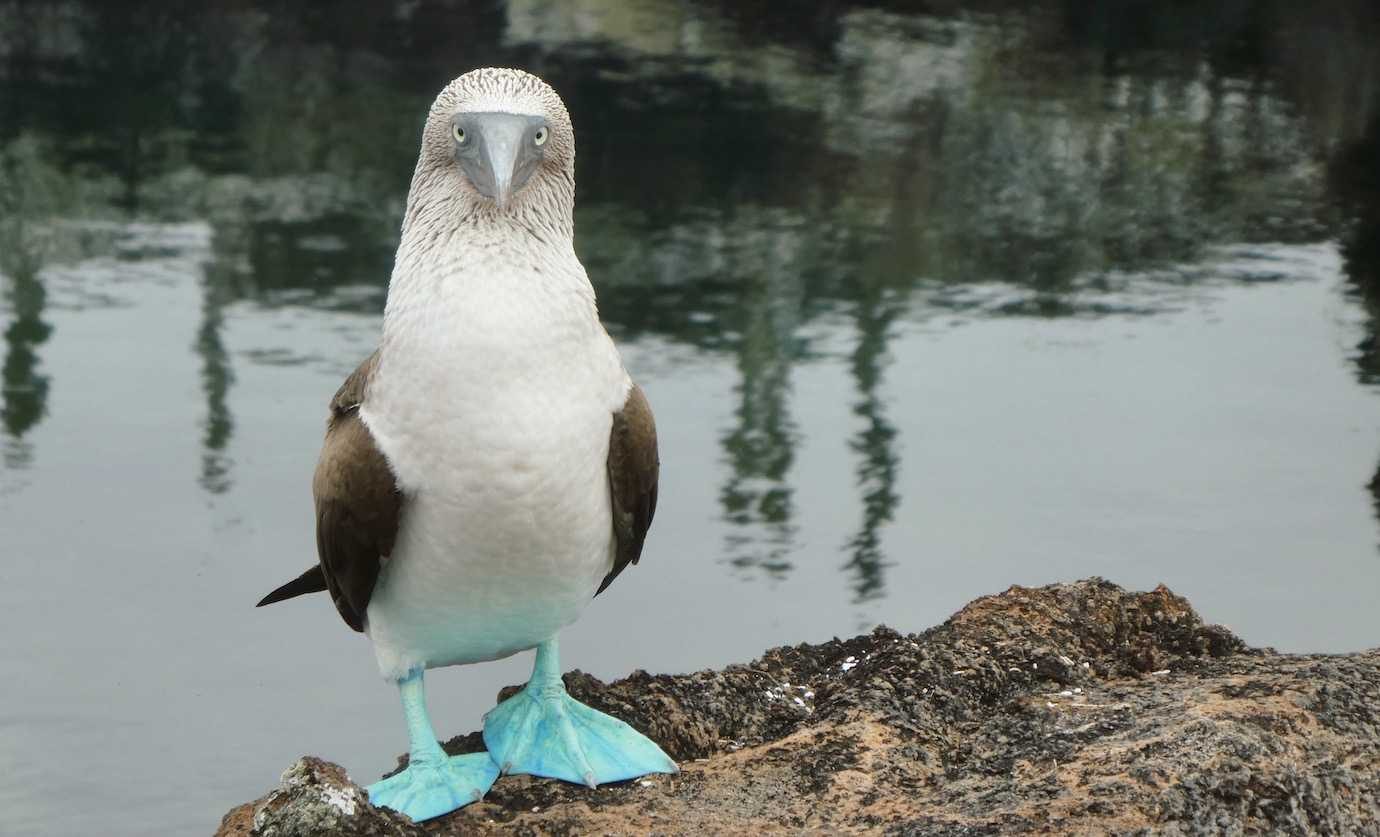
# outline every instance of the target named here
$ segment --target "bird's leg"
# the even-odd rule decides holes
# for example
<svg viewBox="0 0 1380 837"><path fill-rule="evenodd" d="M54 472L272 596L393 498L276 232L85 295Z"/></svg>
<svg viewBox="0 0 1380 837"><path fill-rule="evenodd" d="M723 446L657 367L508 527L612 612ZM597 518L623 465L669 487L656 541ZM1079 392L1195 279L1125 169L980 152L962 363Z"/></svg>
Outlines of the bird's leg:
<svg viewBox="0 0 1380 837"><path fill-rule="evenodd" d="M593 786L634 778L652 773L677 773L677 765L653 742L622 721L577 702L568 695L561 678L557 641L554 637L538 645L533 673L525 688L494 708L485 716L484 739L492 758L505 773L524 773Z"/></svg>
<svg viewBox="0 0 1380 837"><path fill-rule="evenodd" d="M410 742L408 766L404 770L367 787L371 803L391 808L405 814L415 821L430 819L455 810L481 798L497 778L498 768L486 753L448 756L438 743L426 709L422 670L414 670L398 682Z"/></svg>

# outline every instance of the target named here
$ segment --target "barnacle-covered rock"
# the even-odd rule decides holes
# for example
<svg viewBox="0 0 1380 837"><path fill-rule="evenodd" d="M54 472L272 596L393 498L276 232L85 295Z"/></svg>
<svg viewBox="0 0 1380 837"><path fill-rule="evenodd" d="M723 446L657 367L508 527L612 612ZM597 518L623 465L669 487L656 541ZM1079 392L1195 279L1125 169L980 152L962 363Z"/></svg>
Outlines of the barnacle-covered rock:
<svg viewBox="0 0 1380 837"><path fill-rule="evenodd" d="M609 685L577 671L564 678L573 697L630 722L681 762L682 772L593 789L527 777L502 777L483 801L421 826L371 807L338 768L307 758L290 769L279 789L228 814L220 834L286 834L327 833L349 835L516 833L715 833L766 830L866 830L923 834L1043 833L1380 833L1380 652L1304 656L1249 649L1229 631L1203 622L1185 600L1164 588L1137 594L1095 578L1071 584L1012 589L973 601L943 624L921 634L903 635L885 627L848 640L773 649L749 664L683 675L634 674ZM446 743L452 753L482 750L482 738L475 732Z"/></svg>

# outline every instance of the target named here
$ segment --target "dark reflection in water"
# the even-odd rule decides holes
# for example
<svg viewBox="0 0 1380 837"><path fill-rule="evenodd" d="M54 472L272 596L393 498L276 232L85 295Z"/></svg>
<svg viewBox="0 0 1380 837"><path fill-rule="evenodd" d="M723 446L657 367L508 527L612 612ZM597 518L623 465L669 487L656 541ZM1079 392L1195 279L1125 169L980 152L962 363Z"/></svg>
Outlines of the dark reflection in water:
<svg viewBox="0 0 1380 837"><path fill-rule="evenodd" d="M850 559L845 566L851 576L855 602L863 602L884 594L885 587L883 571L887 563L881 546L880 529L890 522L900 499L896 488L900 459L895 449L897 430L886 418L880 386L885 363L888 329L905 308L895 299L887 299L880 288L866 288L857 304L855 321L861 337L852 355L850 369L857 384L859 399L853 406L853 413L864 422L863 428L849 445L859 457L857 484L862 500L863 509L860 529L847 543Z"/></svg>
<svg viewBox="0 0 1380 837"><path fill-rule="evenodd" d="M189 81L179 75L198 70L193 61L199 44L175 5L162 3L110 4L102 2L75 20L83 50L83 64L93 72L80 80L80 87L52 104L70 133L86 139L85 148L75 156L101 162L118 178L120 185L114 204L131 211L143 210L141 188L147 180L167 169L168 156L187 141L177 133L191 128L180 105Z"/></svg>
<svg viewBox="0 0 1380 837"><path fill-rule="evenodd" d="M719 438L729 467L719 495L722 516L737 526L728 560L778 577L792 568L798 430L792 411L792 369L812 351L800 332L822 313L851 313L857 336L848 364L856 392L855 481L863 519L845 543L848 581L859 601L885 593L882 535L899 502L896 427L883 390L889 330L922 285L951 291L938 303L965 314L964 289L1000 281L1014 290L986 314L1053 317L1153 312L1140 300L1088 303L1088 293L1112 288L1115 275L1191 261L1214 243L1317 240L1338 233L1340 216L1356 216L1347 247L1348 272L1365 304L1380 312L1374 277L1377 219L1375 89L1380 83L1380 31L1368 0L1329 4L1327 13L1285 0L1232 0L1203 4L1048 2L834 2L810 7L650 0L621 4L341 2L325 7L217 0L192 6L164 2L43 4L0 0L0 142L9 161L37 143L52 160L44 192L82 197L42 207L4 203L2 223L32 239L56 220L96 217L207 221L213 233L196 342L206 403L199 484L213 494L232 486L233 369L224 341L226 313L238 303L379 312L422 118L435 89L462 69L483 64L523 65L549 78L567 98L580 137L578 247L600 291L602 315L621 340L653 335L733 357L739 376L733 422ZM42 418L48 384L36 355L46 335L42 266L61 260L60 248L19 249L32 264L4 263L10 312L5 369L5 430L15 440ZM1380 384L1380 353L1372 336L1357 358L1363 380Z"/></svg>
<svg viewBox="0 0 1380 837"><path fill-rule="evenodd" d="M1380 114L1376 114L1363 137L1340 152L1332 163L1330 178L1334 191L1350 216L1349 228L1343 238L1342 250L1345 269L1353 290L1363 303L1369 316L1367 336L1357 348L1356 364L1359 377L1367 384L1380 383L1380 341L1377 336L1380 319Z"/></svg>
<svg viewBox="0 0 1380 837"><path fill-rule="evenodd" d="M1367 312L1367 334L1356 348L1355 362L1359 379L1369 385L1380 384L1380 113L1377 113L1362 137L1337 155L1329 173L1332 186L1351 219L1350 227L1344 235L1342 249L1345 269L1352 288ZM1368 485L1378 517L1380 515L1380 465Z"/></svg>
<svg viewBox="0 0 1380 837"><path fill-rule="evenodd" d="M741 378L737 390L736 425L721 441L732 471L719 496L725 518L754 535L750 537L735 537L725 546L729 562L740 568L756 567L770 575L782 575L791 569L793 503L788 474L794 458L795 430L789 410L790 376L797 306L790 287L780 287L781 270L769 267L765 275L743 280L751 286L742 303L741 314L725 323L739 334L738 367Z"/></svg>
<svg viewBox="0 0 1380 837"><path fill-rule="evenodd" d="M11 145L0 154L0 272L9 277L2 290L9 319L4 331L5 355L0 374L0 419L7 438L4 450L4 467L19 468L29 465L34 452L24 437L46 414L50 380L42 371L39 349L53 331L43 317L47 301L47 290L39 274L43 253L50 245L40 230L35 230L29 219L57 197L47 189L55 185L39 159L35 144L27 140Z"/></svg>
<svg viewBox="0 0 1380 837"><path fill-rule="evenodd" d="M42 319L46 296L44 287L33 272L22 272L14 277L6 295L13 316L4 333L6 352L3 367L3 404L0 408L0 419L11 442L5 449L5 462L8 467L20 467L28 464L32 453L22 440L26 432L41 420L45 412L50 378L40 372L38 349L51 333L51 329Z"/></svg>
<svg viewBox="0 0 1380 837"><path fill-rule="evenodd" d="M215 281L209 272L202 284L202 319L198 330L195 348L202 361L201 378L207 413L202 436L202 454L199 484L210 494L221 494L229 488L231 464L226 449L233 433L234 424L227 398L234 376L229 356L223 344L224 307L229 295L224 284Z"/></svg>

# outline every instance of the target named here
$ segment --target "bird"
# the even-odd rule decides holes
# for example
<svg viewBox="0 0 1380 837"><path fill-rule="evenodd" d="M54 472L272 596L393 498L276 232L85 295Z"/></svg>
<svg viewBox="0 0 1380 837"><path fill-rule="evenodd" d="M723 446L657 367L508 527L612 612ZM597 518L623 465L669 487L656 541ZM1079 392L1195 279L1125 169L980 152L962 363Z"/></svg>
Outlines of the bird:
<svg viewBox="0 0 1380 837"><path fill-rule="evenodd" d="M261 599L259 606L326 590L344 622L370 639L381 675L398 686L409 736L408 768L367 787L369 799L421 821L481 799L500 774L530 774L591 786L677 770L674 760L630 725L572 699L562 683L557 636L640 555L656 508L660 464L652 409L599 319L594 288L574 250L575 137L567 107L549 83L521 69L483 68L464 73L442 89L429 110L409 191L377 349L349 375L329 403L327 430L313 478L318 563ZM484 715L485 752L449 757L440 747L427 713L423 679L427 669L497 660L535 647L535 664L527 685Z"/></svg>

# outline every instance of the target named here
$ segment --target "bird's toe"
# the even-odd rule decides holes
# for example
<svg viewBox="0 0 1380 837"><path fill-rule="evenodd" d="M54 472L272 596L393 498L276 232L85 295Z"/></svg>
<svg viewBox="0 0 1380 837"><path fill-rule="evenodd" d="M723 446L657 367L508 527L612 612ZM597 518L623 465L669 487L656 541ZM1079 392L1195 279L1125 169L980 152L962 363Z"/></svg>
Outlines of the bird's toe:
<svg viewBox="0 0 1380 837"><path fill-rule="evenodd" d="M622 721L579 703L563 692L538 698L522 693L513 697L490 713L485 722L485 741L495 759L503 765L504 773L531 774L594 787L600 784L625 780L652 773L675 773L678 769L674 762L653 742Z"/></svg>
<svg viewBox="0 0 1380 837"><path fill-rule="evenodd" d="M400 773L372 785L368 789L370 800L375 806L386 807L404 814L418 822L440 816L480 800L497 777L498 769L486 753L449 757L441 764L413 764Z"/></svg>

